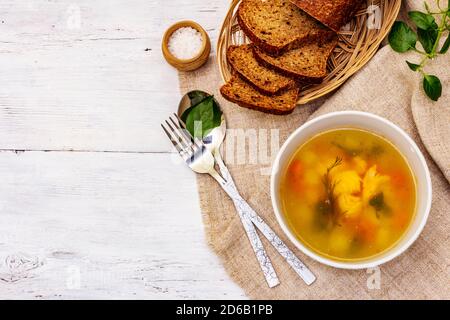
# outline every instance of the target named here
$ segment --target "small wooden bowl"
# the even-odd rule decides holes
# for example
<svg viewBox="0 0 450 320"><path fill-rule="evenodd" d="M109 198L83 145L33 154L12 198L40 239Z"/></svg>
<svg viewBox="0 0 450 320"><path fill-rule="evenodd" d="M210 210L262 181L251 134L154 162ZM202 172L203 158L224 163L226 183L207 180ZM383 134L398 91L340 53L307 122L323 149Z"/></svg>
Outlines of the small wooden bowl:
<svg viewBox="0 0 450 320"><path fill-rule="evenodd" d="M207 62L209 57L211 49L211 44L210 39L208 35L204 29L197 23L193 21L186 20L178 22L168 28L164 35L162 42L162 50L164 57L168 63L177 69L181 71L191 71L197 69ZM194 57L190 59L180 59L174 56L170 51L168 47L169 40L173 33L177 30L184 27L190 27L196 29L202 35L203 41L202 46L198 54Z"/></svg>

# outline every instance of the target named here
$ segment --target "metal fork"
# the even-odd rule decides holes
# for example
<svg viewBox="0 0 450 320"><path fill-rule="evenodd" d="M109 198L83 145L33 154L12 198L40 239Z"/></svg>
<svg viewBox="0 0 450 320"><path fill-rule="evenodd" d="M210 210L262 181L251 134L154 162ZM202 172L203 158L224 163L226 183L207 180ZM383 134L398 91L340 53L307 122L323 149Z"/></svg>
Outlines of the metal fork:
<svg viewBox="0 0 450 320"><path fill-rule="evenodd" d="M255 225L300 277L309 285L315 281L315 277L311 272L293 253L263 220L240 195L226 166L221 162L217 162L222 175L221 177L215 169L215 162L214 157L210 151L208 151L203 143L200 139L194 139L186 129L183 122L175 113L175 120L171 117L166 123L166 127L162 125L163 129L181 156L192 170L198 173L208 173L217 181L233 201L237 210L253 249L259 262L269 287L274 287L280 283L271 262L265 251L261 241L255 229Z"/></svg>

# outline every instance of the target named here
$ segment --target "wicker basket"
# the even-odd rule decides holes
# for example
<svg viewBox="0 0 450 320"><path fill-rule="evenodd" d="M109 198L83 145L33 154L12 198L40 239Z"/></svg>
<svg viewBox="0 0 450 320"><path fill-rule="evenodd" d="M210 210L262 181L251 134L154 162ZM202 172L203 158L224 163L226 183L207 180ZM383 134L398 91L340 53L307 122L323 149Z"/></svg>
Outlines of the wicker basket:
<svg viewBox="0 0 450 320"><path fill-rule="evenodd" d="M303 89L299 97L298 104L305 104L321 97L331 92L336 89L341 85L351 76L360 69L373 57L382 41L386 36L391 28L400 10L401 4L401 0L368 0L366 6L361 9L350 23L339 32L339 43L328 61L328 69L329 73L322 83L318 85L312 85ZM233 0L224 21L219 35L217 49L217 57L222 77L225 82L229 80L231 76L231 70L226 58L226 53L228 46L249 43L250 41L242 32L237 22L236 11L241 0Z"/></svg>

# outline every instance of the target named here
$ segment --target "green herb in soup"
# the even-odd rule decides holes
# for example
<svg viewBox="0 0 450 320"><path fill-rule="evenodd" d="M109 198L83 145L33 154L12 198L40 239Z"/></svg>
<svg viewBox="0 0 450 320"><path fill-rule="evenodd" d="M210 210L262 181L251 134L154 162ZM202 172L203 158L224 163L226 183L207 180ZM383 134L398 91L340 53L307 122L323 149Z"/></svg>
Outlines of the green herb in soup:
<svg viewBox="0 0 450 320"><path fill-rule="evenodd" d="M299 148L291 160L284 174L279 192L282 202L284 214L289 225L300 241L321 255L340 260L348 260L365 259L382 252L394 245L406 231L415 213L416 197L416 188L412 172L405 159L393 145L380 136L359 129L340 129L323 133L314 137Z"/></svg>

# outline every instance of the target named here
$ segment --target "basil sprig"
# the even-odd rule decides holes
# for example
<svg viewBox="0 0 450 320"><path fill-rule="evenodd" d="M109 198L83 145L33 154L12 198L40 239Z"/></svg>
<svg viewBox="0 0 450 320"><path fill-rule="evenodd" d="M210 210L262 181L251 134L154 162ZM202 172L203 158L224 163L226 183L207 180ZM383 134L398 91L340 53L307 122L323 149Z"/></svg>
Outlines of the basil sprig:
<svg viewBox="0 0 450 320"><path fill-rule="evenodd" d="M186 123L186 128L192 136L202 139L208 135L213 129L221 125L222 113L218 104L212 95L206 95L200 91L194 91L188 94L191 102L191 107L182 114L181 119Z"/></svg>
<svg viewBox="0 0 450 320"><path fill-rule="evenodd" d="M416 28L416 32L404 22L400 21L396 21L393 26L388 38L390 45L395 52L403 53L412 50L416 52L422 56L421 62L417 63L406 61L409 68L413 71L420 72L423 77L422 85L425 92L430 99L436 101L442 96L442 85L440 80L437 76L428 74L423 70L428 61L446 53L450 47L450 0L446 9L441 9L439 0L435 0L438 8L437 12L433 12L425 1L425 8L426 12L414 11L410 11L408 14L409 19L413 22ZM442 47L438 48L440 41L443 36L447 37ZM418 41L422 45L423 51L415 47ZM440 17L440 23L436 22L436 17Z"/></svg>

